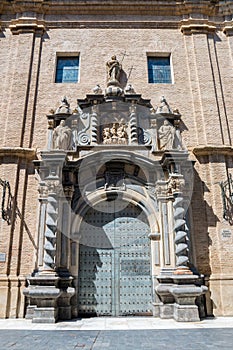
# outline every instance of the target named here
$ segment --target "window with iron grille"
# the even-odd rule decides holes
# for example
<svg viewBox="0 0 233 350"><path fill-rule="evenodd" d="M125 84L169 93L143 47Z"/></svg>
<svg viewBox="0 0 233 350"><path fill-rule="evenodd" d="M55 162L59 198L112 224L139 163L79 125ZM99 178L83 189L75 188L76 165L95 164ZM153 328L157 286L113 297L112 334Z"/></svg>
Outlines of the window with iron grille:
<svg viewBox="0 0 233 350"><path fill-rule="evenodd" d="M148 57L148 79L149 83L172 83L171 75L171 71L170 56L168 57Z"/></svg>
<svg viewBox="0 0 233 350"><path fill-rule="evenodd" d="M56 83L74 83L78 82L79 76L79 57L57 57L56 75L55 80Z"/></svg>

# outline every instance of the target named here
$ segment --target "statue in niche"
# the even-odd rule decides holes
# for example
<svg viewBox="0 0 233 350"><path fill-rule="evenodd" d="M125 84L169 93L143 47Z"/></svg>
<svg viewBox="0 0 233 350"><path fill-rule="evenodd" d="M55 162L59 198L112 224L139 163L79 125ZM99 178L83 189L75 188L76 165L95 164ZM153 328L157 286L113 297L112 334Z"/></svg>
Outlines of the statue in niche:
<svg viewBox="0 0 233 350"><path fill-rule="evenodd" d="M109 82L113 82L117 81L120 84L119 79L122 68L121 64L120 64L115 55L113 56L112 56L110 60L106 63L107 71L107 81Z"/></svg>
<svg viewBox="0 0 233 350"><path fill-rule="evenodd" d="M163 124L159 129L158 131L158 135L160 143L160 149L163 150L169 150L173 149L174 144L175 134L176 130L175 129L168 121L169 120L165 120Z"/></svg>
<svg viewBox="0 0 233 350"><path fill-rule="evenodd" d="M71 149L72 143L72 133L71 129L67 126L65 124L65 120L61 120L60 124L54 129L53 134L53 148L56 149L68 150Z"/></svg>

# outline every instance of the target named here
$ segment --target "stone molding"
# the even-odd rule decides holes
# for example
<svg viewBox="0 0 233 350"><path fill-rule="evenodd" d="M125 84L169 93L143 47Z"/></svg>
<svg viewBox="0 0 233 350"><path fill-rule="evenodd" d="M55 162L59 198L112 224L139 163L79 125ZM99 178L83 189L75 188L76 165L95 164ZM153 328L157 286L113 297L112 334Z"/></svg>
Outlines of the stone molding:
<svg viewBox="0 0 233 350"><path fill-rule="evenodd" d="M209 281L213 281L228 280L233 280L233 274L212 274L214 275L210 275L209 280Z"/></svg>
<svg viewBox="0 0 233 350"><path fill-rule="evenodd" d="M219 4L218 1L210 0L191 0L187 1L183 0L178 1L170 0L165 0L161 1L157 0L148 1L132 0L107 1L97 0L93 1L77 0L50 1L46 0L13 0L9 3L7 0L3 0L2 9L3 10L15 13L26 12L37 12L49 14L56 12L56 14L77 14L81 15L90 14L110 14L114 13L116 15L125 14L138 15L169 16L186 16L196 12L206 15L212 16L232 12L232 7L229 0L228 4L223 3Z"/></svg>
<svg viewBox="0 0 233 350"><path fill-rule="evenodd" d="M211 146L198 146L191 149L189 150L194 153L195 156L211 155L218 154L224 155L233 156L233 147L231 146L222 146L215 145Z"/></svg>
<svg viewBox="0 0 233 350"><path fill-rule="evenodd" d="M1 147L0 150L0 158L6 157L21 158L30 161L37 159L37 156L36 149L29 148L15 147Z"/></svg>
<svg viewBox="0 0 233 350"><path fill-rule="evenodd" d="M9 26L13 34L17 34L25 32L36 32L43 33L45 30L45 23L43 19L46 14L46 27L53 28L63 27L80 28L120 28L131 28L132 26L136 28L175 28L180 27L183 34L204 33L213 33L216 29L223 30L226 35L232 35L232 26L228 22L224 22L225 17L233 14L233 7L230 1L221 2L212 0L192 0L186 1L182 0L178 1L167 0L161 1L157 0L147 1L134 0L104 1L98 0L94 1L74 0L53 1L43 0L12 0L11 2L4 0L0 5L0 14L13 16L11 22L7 21L3 24ZM55 14L61 17L64 13L71 17L59 23L50 19L49 16ZM133 16L135 19L125 20L121 18L120 22L112 17L113 12L116 16L124 15ZM96 15L105 15L104 21L96 21ZM87 15L93 16L93 20L86 20L81 18ZM34 19L28 17L28 13L35 15ZM82 16L77 20L74 16L76 15ZM208 21L208 18L213 19L214 23ZM194 18L198 12L199 18Z"/></svg>

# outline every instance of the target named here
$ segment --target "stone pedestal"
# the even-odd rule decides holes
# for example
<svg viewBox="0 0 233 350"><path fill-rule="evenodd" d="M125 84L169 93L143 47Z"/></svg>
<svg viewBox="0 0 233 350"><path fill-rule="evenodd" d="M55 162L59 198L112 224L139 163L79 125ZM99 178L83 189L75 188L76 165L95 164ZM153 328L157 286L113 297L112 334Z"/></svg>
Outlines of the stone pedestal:
<svg viewBox="0 0 233 350"><path fill-rule="evenodd" d="M185 322L192 321L199 321L200 319L197 305L195 304L196 298L202 294L204 294L202 293L208 289L204 286L198 287L194 285L182 285L180 286L174 286L171 290L171 292L175 299L174 310L174 319L177 321L181 321Z"/></svg>
<svg viewBox="0 0 233 350"><path fill-rule="evenodd" d="M66 276L61 278L60 282L60 286L61 294L58 300L59 318L61 320L68 320L72 318L71 301L71 297L75 294L75 290L71 285L73 281L73 277L72 277L68 275Z"/></svg>
<svg viewBox="0 0 233 350"><path fill-rule="evenodd" d="M31 306L28 318L32 318L32 323L55 323L58 318L58 310L57 301L62 292L58 287L59 280L60 278L54 274L47 274L42 275L30 277L28 278L29 285L24 291L24 295L28 297L30 301Z"/></svg>
<svg viewBox="0 0 233 350"><path fill-rule="evenodd" d="M160 318L173 318L177 321L184 322L192 322L199 321L200 319L197 305L195 304L196 298L203 294L207 292L207 286L199 285L200 279L197 275L178 275L174 274L170 276L158 276L157 278L160 284L156 288L156 292L159 296L162 303L160 307Z"/></svg>
<svg viewBox="0 0 233 350"><path fill-rule="evenodd" d="M162 284L159 284L156 288L156 292L159 296L162 303L159 306L159 314L160 318L164 319L168 319L173 317L174 299L174 298L170 291L172 284L166 283Z"/></svg>

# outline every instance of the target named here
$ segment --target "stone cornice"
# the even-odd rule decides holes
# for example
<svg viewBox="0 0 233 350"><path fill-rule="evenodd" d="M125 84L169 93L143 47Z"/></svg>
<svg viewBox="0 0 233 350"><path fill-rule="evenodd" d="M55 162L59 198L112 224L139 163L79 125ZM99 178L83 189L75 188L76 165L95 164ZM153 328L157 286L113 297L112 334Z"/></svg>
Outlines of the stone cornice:
<svg viewBox="0 0 233 350"><path fill-rule="evenodd" d="M233 156L233 147L231 146L216 146L212 145L214 146L198 146L191 149L189 150L193 152L195 156L203 156L214 155L218 154L225 155Z"/></svg>
<svg viewBox="0 0 233 350"><path fill-rule="evenodd" d="M105 0L107 1L99 0L94 0L90 1L86 0L58 0L60 1L52 0L11 0L13 1L1 0L3 1L2 5L3 11L7 11L12 13L35 12L39 12L45 14L80 14L78 15L87 14L111 14L115 15L124 14L131 14L144 15L146 14L162 16L169 16L190 15L190 13L200 13L204 15L215 16L218 12L218 1L212 0L134 0Z"/></svg>
<svg viewBox="0 0 233 350"><path fill-rule="evenodd" d="M2 26L11 28L13 34L17 34L23 32L45 32L45 27L52 28L57 28L61 27L72 28L171 28L180 28L184 34L205 33L212 33L216 30L223 30L227 36L232 35L233 31L231 17L233 14L233 6L232 1L204 0L118 0L117 2L113 0L49 0L2 0L0 4L0 14L2 14ZM96 15L101 17L97 19Z"/></svg>
<svg viewBox="0 0 233 350"><path fill-rule="evenodd" d="M37 159L36 150L36 149L29 148L15 147L1 147L0 150L0 158L6 157L7 158L19 158L24 159L28 161L31 161Z"/></svg>

